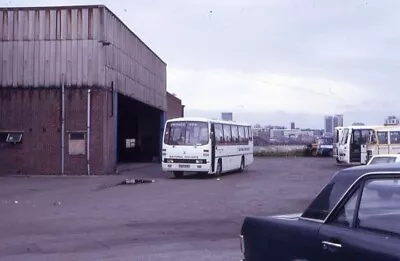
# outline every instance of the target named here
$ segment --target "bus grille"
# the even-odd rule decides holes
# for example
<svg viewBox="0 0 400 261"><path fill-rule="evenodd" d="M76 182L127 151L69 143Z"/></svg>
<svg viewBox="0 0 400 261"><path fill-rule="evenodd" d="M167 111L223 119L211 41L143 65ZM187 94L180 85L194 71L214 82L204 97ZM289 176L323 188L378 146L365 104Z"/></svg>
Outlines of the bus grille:
<svg viewBox="0 0 400 261"><path fill-rule="evenodd" d="M172 163L189 164L204 164L208 162L204 159L175 159L171 158L169 159L165 158L164 161L164 163Z"/></svg>

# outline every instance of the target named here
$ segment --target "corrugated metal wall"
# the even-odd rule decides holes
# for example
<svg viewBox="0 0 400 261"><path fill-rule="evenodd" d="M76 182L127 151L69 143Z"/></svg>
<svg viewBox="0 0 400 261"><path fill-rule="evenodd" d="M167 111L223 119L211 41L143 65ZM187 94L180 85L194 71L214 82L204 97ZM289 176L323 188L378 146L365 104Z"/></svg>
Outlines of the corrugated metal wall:
<svg viewBox="0 0 400 261"><path fill-rule="evenodd" d="M107 8L100 6L90 6L78 7L67 7L15 8L0 9L0 86L5 87L52 87L61 85L61 78L64 74L66 86L91 86L110 87L112 81L118 91L159 109L166 110L166 65L112 13ZM103 42L109 42L111 45L104 45Z"/></svg>
<svg viewBox="0 0 400 261"><path fill-rule="evenodd" d="M117 90L145 103L165 111L167 106L166 103L166 64L157 56L137 37L112 13L106 9L104 22L105 30L104 40L111 43L106 49L106 82L114 81Z"/></svg>
<svg viewBox="0 0 400 261"><path fill-rule="evenodd" d="M100 8L81 8L77 9L55 8L33 9L0 9L0 44L1 52L0 77L2 86L44 87L59 86L61 82L61 75L65 74L65 81L67 85L84 86L101 85L100 81L103 68L102 64L98 39L101 31L100 22Z"/></svg>

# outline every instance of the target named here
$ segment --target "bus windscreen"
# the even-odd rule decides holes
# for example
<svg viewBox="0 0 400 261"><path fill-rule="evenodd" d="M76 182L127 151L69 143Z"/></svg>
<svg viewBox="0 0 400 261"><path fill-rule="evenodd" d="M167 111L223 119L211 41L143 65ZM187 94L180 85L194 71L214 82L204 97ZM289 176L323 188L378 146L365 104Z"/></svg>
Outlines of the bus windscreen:
<svg viewBox="0 0 400 261"><path fill-rule="evenodd" d="M167 122L164 138L164 143L168 145L194 146L198 146L205 145L209 143L209 128L207 122L187 121L181 121L177 122Z"/></svg>

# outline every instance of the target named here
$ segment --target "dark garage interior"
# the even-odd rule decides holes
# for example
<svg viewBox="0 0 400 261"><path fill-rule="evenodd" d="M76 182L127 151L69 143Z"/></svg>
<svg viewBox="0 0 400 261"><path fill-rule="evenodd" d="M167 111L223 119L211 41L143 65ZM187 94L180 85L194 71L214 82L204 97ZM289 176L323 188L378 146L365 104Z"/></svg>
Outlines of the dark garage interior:
<svg viewBox="0 0 400 261"><path fill-rule="evenodd" d="M118 94L117 103L118 107L117 111L118 115L117 132L117 159L118 163L138 162L151 162L157 160L160 155L160 124L162 111L121 94Z"/></svg>

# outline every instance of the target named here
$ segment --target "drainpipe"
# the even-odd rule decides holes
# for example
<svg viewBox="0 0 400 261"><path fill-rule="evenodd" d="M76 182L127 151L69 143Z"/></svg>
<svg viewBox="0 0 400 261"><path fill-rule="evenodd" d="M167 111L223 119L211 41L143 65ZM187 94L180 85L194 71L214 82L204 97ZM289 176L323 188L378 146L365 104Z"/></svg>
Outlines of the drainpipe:
<svg viewBox="0 0 400 261"><path fill-rule="evenodd" d="M90 162L90 145L91 127L91 90L89 87L87 94L87 175L91 175Z"/></svg>
<svg viewBox="0 0 400 261"><path fill-rule="evenodd" d="M64 74L62 74L61 85L61 174L64 175L64 168L65 146L65 93L64 78Z"/></svg>

